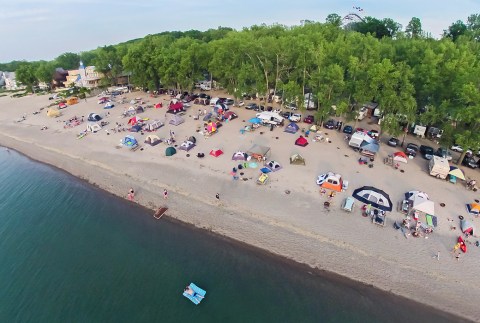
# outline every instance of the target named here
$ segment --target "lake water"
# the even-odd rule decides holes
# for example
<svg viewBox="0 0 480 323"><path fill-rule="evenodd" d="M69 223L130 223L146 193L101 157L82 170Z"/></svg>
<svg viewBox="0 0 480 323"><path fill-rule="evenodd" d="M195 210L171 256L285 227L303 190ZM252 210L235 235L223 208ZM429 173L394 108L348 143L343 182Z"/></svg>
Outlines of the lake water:
<svg viewBox="0 0 480 323"><path fill-rule="evenodd" d="M110 195L58 170L31 160L13 151L0 148L0 322L298 322L451 322L460 320L446 314L372 288L288 262L252 248L248 248L206 232L164 218L159 221L152 218L152 212ZM207 291L206 299L197 307L181 295L184 287L192 281Z"/></svg>

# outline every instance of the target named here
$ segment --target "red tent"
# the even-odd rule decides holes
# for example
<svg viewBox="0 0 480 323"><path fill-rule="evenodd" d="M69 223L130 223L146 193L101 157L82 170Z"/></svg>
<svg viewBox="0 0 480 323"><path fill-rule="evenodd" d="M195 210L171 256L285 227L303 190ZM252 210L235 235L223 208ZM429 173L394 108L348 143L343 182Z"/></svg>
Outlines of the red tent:
<svg viewBox="0 0 480 323"><path fill-rule="evenodd" d="M175 112L175 113L180 111L183 110L183 103L179 101L178 101L175 103L171 102L169 106L169 111L171 111Z"/></svg>
<svg viewBox="0 0 480 323"><path fill-rule="evenodd" d="M157 108L155 109L162 108L163 107L162 103L157 103L157 105L156 103L154 107Z"/></svg>
<svg viewBox="0 0 480 323"><path fill-rule="evenodd" d="M308 142L306 138L302 136L301 136L295 141L295 145L297 145L303 147L307 146L308 144Z"/></svg>
<svg viewBox="0 0 480 323"><path fill-rule="evenodd" d="M223 151L219 149L217 150L212 150L210 151L210 155L215 156L213 157L217 157L223 154Z"/></svg>
<svg viewBox="0 0 480 323"><path fill-rule="evenodd" d="M135 115L134 117L130 118L128 122L129 125L135 125L139 120Z"/></svg>

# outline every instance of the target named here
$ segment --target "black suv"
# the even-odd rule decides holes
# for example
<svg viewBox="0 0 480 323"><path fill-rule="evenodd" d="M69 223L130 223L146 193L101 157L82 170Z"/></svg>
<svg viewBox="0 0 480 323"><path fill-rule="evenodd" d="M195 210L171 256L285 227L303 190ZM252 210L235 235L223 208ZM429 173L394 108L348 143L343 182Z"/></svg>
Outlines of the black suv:
<svg viewBox="0 0 480 323"><path fill-rule="evenodd" d="M245 108L245 109L249 110L253 110L258 111L258 105L254 103L250 103L246 105Z"/></svg>
<svg viewBox="0 0 480 323"><path fill-rule="evenodd" d="M418 145L411 143L409 143L406 147L405 152L407 155L415 157L419 149Z"/></svg>
<svg viewBox="0 0 480 323"><path fill-rule="evenodd" d="M420 147L420 151L424 158L428 160L432 159L434 154L434 149L432 147L424 145L421 145Z"/></svg>
<svg viewBox="0 0 480 323"><path fill-rule="evenodd" d="M324 125L325 128L330 129L335 129L336 125L336 124L335 120L331 119L327 121Z"/></svg>

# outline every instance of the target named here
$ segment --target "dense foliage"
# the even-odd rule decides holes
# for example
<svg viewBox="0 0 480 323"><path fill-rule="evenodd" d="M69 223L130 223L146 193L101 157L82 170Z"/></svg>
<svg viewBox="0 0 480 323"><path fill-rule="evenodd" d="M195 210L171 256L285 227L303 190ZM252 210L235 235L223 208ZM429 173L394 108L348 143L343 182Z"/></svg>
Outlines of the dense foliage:
<svg viewBox="0 0 480 323"><path fill-rule="evenodd" d="M405 28L391 19L380 19L369 17L349 23L342 28L342 19L336 13L327 17L326 23L304 21L301 26L266 25L254 26L238 31L227 28L212 29L207 31L167 32L78 54L64 53L51 62L10 62L16 68L19 80L28 85L48 78L48 72L59 66L66 68L77 68L79 60L95 65L106 77L107 82L113 82L115 77L126 71L132 72L131 83L144 88L156 89L162 86L190 90L196 81L212 77L237 98L243 93L259 93L282 92L286 101L295 101L301 106L306 88L313 93L318 107L318 118L336 114L351 118L359 104L369 101L379 102L384 119L382 130L393 135L399 135L404 126L419 123L441 127L445 130L444 140L472 147L480 143L478 132L480 125L480 15L471 15L465 23L458 21L445 30L442 40L435 40L422 30L421 20L414 17Z"/></svg>

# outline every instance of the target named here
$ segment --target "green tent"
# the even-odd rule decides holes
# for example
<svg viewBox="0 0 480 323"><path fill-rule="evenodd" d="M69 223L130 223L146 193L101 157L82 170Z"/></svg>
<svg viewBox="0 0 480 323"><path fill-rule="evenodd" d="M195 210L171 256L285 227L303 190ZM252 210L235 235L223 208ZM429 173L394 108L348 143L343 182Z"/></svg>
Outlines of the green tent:
<svg viewBox="0 0 480 323"><path fill-rule="evenodd" d="M165 155L167 156L171 156L175 154L176 154L176 149L173 147L167 147L165 151Z"/></svg>

